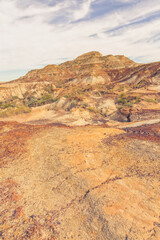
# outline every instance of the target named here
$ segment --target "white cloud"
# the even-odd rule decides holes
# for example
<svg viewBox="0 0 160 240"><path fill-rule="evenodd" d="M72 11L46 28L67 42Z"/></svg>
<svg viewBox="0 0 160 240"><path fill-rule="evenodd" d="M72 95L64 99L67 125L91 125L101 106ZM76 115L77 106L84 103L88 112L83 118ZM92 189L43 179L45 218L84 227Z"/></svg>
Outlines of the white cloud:
<svg viewBox="0 0 160 240"><path fill-rule="evenodd" d="M95 50L101 51L104 54L124 54L132 58L142 57L143 61L158 61L160 54L160 45L158 41L152 41L148 42L148 40L153 38L156 34L160 33L160 18L154 18L154 15L160 11L160 0L132 1L119 0L119 2L130 2L135 3L111 12L95 18L89 19L91 11L92 3L99 0L67 0L59 1L56 5L51 6L43 1L36 1L36 3L22 8L18 7L17 0L0 0L0 70L26 69L30 69L53 63L59 63L61 58L73 58L85 52ZM120 25L125 27L117 30L117 34L105 33L115 28L119 29ZM140 24L130 24L137 21L142 21ZM87 20L81 22L80 20L87 16ZM144 19L151 17L150 22ZM91 35L95 36L97 37L89 37Z"/></svg>
<svg viewBox="0 0 160 240"><path fill-rule="evenodd" d="M84 0L80 6L81 7L73 12L73 16L74 20L78 20L81 19L87 15L90 11L91 3L94 1L92 0Z"/></svg>

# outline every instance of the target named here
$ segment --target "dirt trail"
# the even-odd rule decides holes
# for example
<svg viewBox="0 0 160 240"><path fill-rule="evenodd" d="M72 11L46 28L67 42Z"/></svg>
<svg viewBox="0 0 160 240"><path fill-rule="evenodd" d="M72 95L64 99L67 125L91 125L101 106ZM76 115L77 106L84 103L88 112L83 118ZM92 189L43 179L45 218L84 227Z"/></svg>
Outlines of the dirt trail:
<svg viewBox="0 0 160 240"><path fill-rule="evenodd" d="M124 123L123 125L119 125L118 128L122 129L127 127L131 128L129 127L138 127L144 125L150 125L155 124L160 122L160 118L156 119L146 120L143 121L127 123L128 124Z"/></svg>

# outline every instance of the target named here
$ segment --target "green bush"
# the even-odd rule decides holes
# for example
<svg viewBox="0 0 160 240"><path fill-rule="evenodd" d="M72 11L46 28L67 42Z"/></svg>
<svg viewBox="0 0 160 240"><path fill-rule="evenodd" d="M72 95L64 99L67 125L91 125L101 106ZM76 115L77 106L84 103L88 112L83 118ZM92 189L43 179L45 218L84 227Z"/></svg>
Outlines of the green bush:
<svg viewBox="0 0 160 240"><path fill-rule="evenodd" d="M27 100L26 105L29 107L35 107L43 105L50 103L52 103L58 100L58 98L53 98L51 94L47 94L49 95L44 95L40 98L28 97Z"/></svg>
<svg viewBox="0 0 160 240"><path fill-rule="evenodd" d="M138 96L128 96L124 93L123 93L119 95L117 101L117 103L123 106L125 106L132 107L133 105L134 104L140 102L140 100Z"/></svg>
<svg viewBox="0 0 160 240"><path fill-rule="evenodd" d="M117 103L122 105L126 105L128 101L127 100L126 94L124 93L122 93L119 97L118 95Z"/></svg>
<svg viewBox="0 0 160 240"><path fill-rule="evenodd" d="M6 109L10 107L15 107L15 105L13 105L13 104L9 102L4 102L6 103L2 103L0 106L1 109Z"/></svg>

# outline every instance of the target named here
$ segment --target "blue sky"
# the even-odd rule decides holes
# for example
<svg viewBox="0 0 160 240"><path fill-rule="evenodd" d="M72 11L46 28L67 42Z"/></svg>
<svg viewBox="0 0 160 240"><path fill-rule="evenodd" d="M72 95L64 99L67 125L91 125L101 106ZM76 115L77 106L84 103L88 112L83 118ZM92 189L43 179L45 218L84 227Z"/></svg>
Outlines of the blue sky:
<svg viewBox="0 0 160 240"><path fill-rule="evenodd" d="M139 62L145 62L160 61L160 0L22 0L0 0L0 81L6 81L18 78L31 69L40 68L48 64L58 64L64 61L73 59L86 52L93 51L100 51L103 55L114 54L123 54L132 59Z"/></svg>

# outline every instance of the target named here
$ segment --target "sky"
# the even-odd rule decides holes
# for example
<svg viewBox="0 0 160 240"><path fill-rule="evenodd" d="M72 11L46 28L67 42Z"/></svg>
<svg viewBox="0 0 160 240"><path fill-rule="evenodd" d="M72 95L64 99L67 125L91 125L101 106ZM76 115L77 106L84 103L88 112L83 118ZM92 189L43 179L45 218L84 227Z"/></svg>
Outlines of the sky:
<svg viewBox="0 0 160 240"><path fill-rule="evenodd" d="M41 68L49 64L58 64L68 60L71 60L84 53L91 51L98 51L105 55L111 54L116 55L122 54L137 62L146 62L160 61L160 0L0 0L0 81L7 81L15 79L25 74L32 69Z"/></svg>

